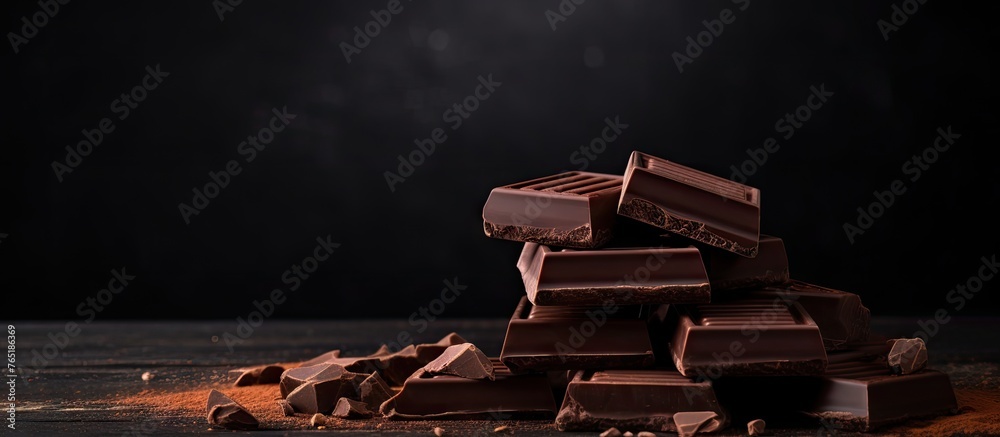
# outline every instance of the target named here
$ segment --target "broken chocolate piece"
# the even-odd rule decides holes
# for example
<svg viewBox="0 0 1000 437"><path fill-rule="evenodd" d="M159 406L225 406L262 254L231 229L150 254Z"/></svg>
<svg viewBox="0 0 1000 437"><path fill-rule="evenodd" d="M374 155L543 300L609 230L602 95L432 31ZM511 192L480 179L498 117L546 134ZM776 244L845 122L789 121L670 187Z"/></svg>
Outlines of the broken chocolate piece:
<svg viewBox="0 0 1000 437"><path fill-rule="evenodd" d="M465 343L467 343L467 341L456 333L452 332L444 337L436 343L418 344L415 348L418 361L424 364L428 363L432 361L442 354L449 346Z"/></svg>
<svg viewBox="0 0 1000 437"><path fill-rule="evenodd" d="M747 423L747 428L749 436L758 436L764 434L766 424L764 420L759 419L755 419Z"/></svg>
<svg viewBox="0 0 1000 437"><path fill-rule="evenodd" d="M905 375L914 373L925 368L928 360L926 346L924 342L921 338L903 338L890 340L886 343L892 346L887 356L887 363L894 374L898 374Z"/></svg>
<svg viewBox="0 0 1000 437"><path fill-rule="evenodd" d="M359 399L359 389L366 376L349 372L345 372L334 378L324 379L310 379L287 395L286 399L298 413L318 413L329 414L335 406L338 399L345 396L354 399Z"/></svg>
<svg viewBox="0 0 1000 437"><path fill-rule="evenodd" d="M673 417L677 430L680 437L689 437L701 432L710 432L719 429L721 424L718 419L718 414L713 411L694 411L690 412L682 412L676 413Z"/></svg>
<svg viewBox="0 0 1000 437"><path fill-rule="evenodd" d="M525 242L532 242L564 247L593 248L601 246L611 238L616 218L617 201L621 192L622 176L582 172L569 172L500 187L493 189L483 209L484 232L490 237Z"/></svg>
<svg viewBox="0 0 1000 437"><path fill-rule="evenodd" d="M298 367L307 367L325 363L329 362L332 358L339 358L341 351L339 350L333 350L322 354L313 358L300 363Z"/></svg>
<svg viewBox="0 0 1000 437"><path fill-rule="evenodd" d="M300 367L286 370L282 375L280 379L279 388L280 394L284 398L298 387L309 381L317 381L335 379L348 372L344 367L338 364L328 363L324 363L306 367Z"/></svg>
<svg viewBox="0 0 1000 437"><path fill-rule="evenodd" d="M256 429L260 426L258 420L242 406L224 394L216 390L212 390L209 395L207 404L208 422L213 426L234 430L249 430Z"/></svg>
<svg viewBox="0 0 1000 437"><path fill-rule="evenodd" d="M548 379L545 374L513 375L498 359L492 358L491 363L494 369L495 380L483 379L469 379L448 375L434 375L421 371L408 378L399 394L379 407L382 413L397 419L478 418L495 419L498 414L509 415L513 418L551 418L557 410Z"/></svg>
<svg viewBox="0 0 1000 437"><path fill-rule="evenodd" d="M387 385L377 372L374 372L363 380L359 387L359 400L371 406L378 406L394 396L392 389Z"/></svg>
<svg viewBox="0 0 1000 437"><path fill-rule="evenodd" d="M293 407L286 400L282 399L277 401L278 404L284 416L294 416L295 412Z"/></svg>
<svg viewBox="0 0 1000 437"><path fill-rule="evenodd" d="M635 151L631 156L626 170L618 208L619 214L684 237L688 238L747 257L755 257L758 252L760 217L760 193L758 189Z"/></svg>
<svg viewBox="0 0 1000 437"><path fill-rule="evenodd" d="M316 413L311 417L310 422L311 427L317 427L326 425L328 419L322 414Z"/></svg>
<svg viewBox="0 0 1000 437"><path fill-rule="evenodd" d="M580 371L575 374L566 391L562 406L556 419L556 426L561 431L597 431L611 427L622 429L641 429L665 432L678 432L674 418L687 412L713 412L712 420L702 428L706 433L725 427L728 417L717 400L710 381L695 381L685 377L673 370L633 370Z"/></svg>
<svg viewBox="0 0 1000 437"><path fill-rule="evenodd" d="M239 375L234 384L236 386L245 386L269 384L274 384L279 383L281 376L285 370L283 367L275 365L266 365L261 366L237 369L229 372L231 374L235 373Z"/></svg>
<svg viewBox="0 0 1000 437"><path fill-rule="evenodd" d="M742 292L735 292L731 295L751 296L798 303L818 326L822 335L825 348L829 350L841 349L850 345L866 342L870 335L870 310L863 305L859 296L855 294L797 281L787 284Z"/></svg>
<svg viewBox="0 0 1000 437"><path fill-rule="evenodd" d="M611 427L600 434L599 437L622 437L622 433L616 428L615 427Z"/></svg>
<svg viewBox="0 0 1000 437"><path fill-rule="evenodd" d="M347 419L354 419L369 418L373 416L374 412L369 409L367 404L364 402L353 400L346 397L342 397L338 401L331 415L335 417Z"/></svg>
<svg viewBox="0 0 1000 437"><path fill-rule="evenodd" d="M525 243L517 265L521 273L528 299L535 305L602 306L611 301L619 305L673 303L702 303L711 301L711 290L701 254L695 247L672 248L668 247L625 248L583 250L555 249L537 243Z"/></svg>
<svg viewBox="0 0 1000 437"><path fill-rule="evenodd" d="M488 357L471 343L466 343L458 345L450 346L436 359L424 366L424 370L433 375L451 375L471 379L495 379L492 365Z"/></svg>

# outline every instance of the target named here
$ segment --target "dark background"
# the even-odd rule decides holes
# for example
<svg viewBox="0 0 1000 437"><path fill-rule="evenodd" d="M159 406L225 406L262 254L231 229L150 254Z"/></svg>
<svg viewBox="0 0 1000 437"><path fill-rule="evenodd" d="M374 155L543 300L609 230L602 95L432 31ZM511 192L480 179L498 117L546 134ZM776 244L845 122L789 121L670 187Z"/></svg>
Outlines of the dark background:
<svg viewBox="0 0 1000 437"><path fill-rule="evenodd" d="M110 269L123 267L136 278L98 318L231 318L245 315L281 283L282 272L312 253L316 237L329 235L342 246L276 312L277 317L406 317L439 295L443 280L456 277L468 288L441 316L508 316L523 289L514 265L521 245L483 236L481 209L492 187L579 167L570 156L602 131L605 117L618 116L629 128L588 166L591 171L621 173L634 148L726 177L771 135L782 145L747 183L762 189L762 229L785 239L795 278L859 293L874 314L931 317L952 287L977 273L981 257L997 253L994 210L1000 197L996 174L996 40L990 31L999 11L986 3L927 1L885 42L875 22L890 19L892 2L752 2L744 12L731 2L585 2L553 31L544 16L558 1L484 2L403 1L403 9L348 65L338 46L387 2L244 2L221 21L210 2L69 2L16 55L9 45L2 48L2 204L0 212L3 318L80 318L74 309L108 283ZM932 144L938 127L950 126L962 137L852 245L841 228L902 174L903 163ZM145 67L158 65L170 74L61 184L50 166L103 117L115 117L108 105L143 79ZM389 191L383 174L439 126L449 137L394 193ZM244 170L186 226L177 207L234 158ZM237 144L269 122L271 108L285 106L298 117L250 164L237 151ZM725 8L734 9L736 18L681 74L671 57ZM490 74L503 85L454 132L442 113L474 91L478 76ZM805 103L812 86L822 84L835 95L786 141L775 130L775 121ZM41 10L36 2L6 3L0 30L19 32L22 18ZM996 280L986 286L960 314L996 314Z"/></svg>

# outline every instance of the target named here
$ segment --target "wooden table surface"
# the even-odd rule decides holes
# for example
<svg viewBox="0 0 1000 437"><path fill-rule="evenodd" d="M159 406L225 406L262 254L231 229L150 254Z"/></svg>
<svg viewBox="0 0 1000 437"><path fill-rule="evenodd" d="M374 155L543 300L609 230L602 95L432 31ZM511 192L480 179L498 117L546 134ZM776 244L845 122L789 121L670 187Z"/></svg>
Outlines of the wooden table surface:
<svg viewBox="0 0 1000 437"><path fill-rule="evenodd" d="M216 434L228 431L209 431L203 414L184 414L135 405L122 405L114 399L151 389L167 391L182 388L204 388L204 396L197 402L205 402L209 386L229 387L228 370L253 363L293 362L333 349L341 349L345 355L367 354L406 331L420 342L432 342L454 330L493 356L499 353L507 320L437 320L423 332L403 321L292 321L268 320L231 353L221 339L226 331L234 332L236 321L98 322L81 325L79 334L66 343L61 355L39 369L30 370L17 380L17 435L54 435L58 434L131 436L191 433ZM931 366L950 374L954 387L1000 392L1000 381L997 377L1000 358L1000 318L955 318L941 328L929 343ZM53 334L64 331L65 322L12 322L16 329L17 362L31 367L32 349L41 353ZM874 318L872 330L890 337L909 337L919 328L914 318ZM516 421L510 425L515 435L594 435L598 433L560 433L544 422L520 428ZM248 433L260 436L296 435L326 430L267 430ZM432 435L429 426L415 430L387 432L393 435ZM778 431L777 435L817 435L816 429ZM337 435L370 435L380 431L336 431ZM156 374L154 379L145 383L140 376L145 372ZM740 435L740 424L735 424L728 435ZM475 432L481 435L493 434L491 427ZM474 434L463 430L449 435Z"/></svg>

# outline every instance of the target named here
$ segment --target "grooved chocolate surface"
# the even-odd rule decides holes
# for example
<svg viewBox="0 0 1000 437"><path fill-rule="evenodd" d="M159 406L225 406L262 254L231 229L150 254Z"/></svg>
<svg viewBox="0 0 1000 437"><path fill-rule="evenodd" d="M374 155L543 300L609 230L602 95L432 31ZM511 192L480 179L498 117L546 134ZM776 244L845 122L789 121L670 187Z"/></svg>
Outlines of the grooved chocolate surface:
<svg viewBox="0 0 1000 437"><path fill-rule="evenodd" d="M490 237L525 242L533 242L566 247L593 248L601 246L611 238L616 215L617 201L621 191L622 176L582 172L568 172L500 187L493 189L483 209L484 231Z"/></svg>
<svg viewBox="0 0 1000 437"><path fill-rule="evenodd" d="M523 296L509 323L500 359L514 372L607 368L624 368L649 366L654 363L654 356L649 334L650 307L613 305L601 307L534 306Z"/></svg>
<svg viewBox="0 0 1000 437"><path fill-rule="evenodd" d="M535 305L602 305L610 300L619 305L654 303L691 303L708 302L711 297L711 290L700 252L694 247L676 248L660 247L581 250L559 250L535 243L526 243L517 265L522 275L528 299Z"/></svg>
<svg viewBox="0 0 1000 437"><path fill-rule="evenodd" d="M561 431L602 431L610 427L651 431L676 432L677 428L672 416L682 412L713 412L718 416L701 428L701 432L711 432L725 427L728 422L728 416L717 400L710 381L696 382L683 376L674 370L656 369L633 370L577 371L569 384L555 424Z"/></svg>
<svg viewBox="0 0 1000 437"><path fill-rule="evenodd" d="M760 190L636 151L631 156L625 175L621 194L618 205L618 214L655 226L675 234L682 236L747 257L757 256L760 220Z"/></svg>
<svg viewBox="0 0 1000 437"><path fill-rule="evenodd" d="M707 304L676 306L676 328L670 348L673 360L679 371L686 376L739 375L811 375L823 373L827 360L819 328L799 305L779 299L748 297L730 298Z"/></svg>
<svg viewBox="0 0 1000 437"><path fill-rule="evenodd" d="M858 295L798 281L778 286L766 287L760 290L751 291L746 295L766 299L776 299L799 303L820 329L825 347L829 350L841 349L852 343L866 342L870 337L870 310L864 307Z"/></svg>

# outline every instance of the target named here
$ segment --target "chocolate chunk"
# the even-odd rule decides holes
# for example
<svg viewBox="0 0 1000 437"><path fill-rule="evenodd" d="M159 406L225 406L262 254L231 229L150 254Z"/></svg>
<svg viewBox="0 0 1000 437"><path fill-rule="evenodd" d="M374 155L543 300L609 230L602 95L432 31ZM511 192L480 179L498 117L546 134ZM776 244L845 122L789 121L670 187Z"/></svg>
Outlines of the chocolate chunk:
<svg viewBox="0 0 1000 437"><path fill-rule="evenodd" d="M237 369L229 372L239 374L234 384L236 386L245 386L269 384L274 384L279 383L281 376L285 370L283 367L275 365L266 365L253 367Z"/></svg>
<svg viewBox="0 0 1000 437"><path fill-rule="evenodd" d="M471 343L465 343L448 347L438 358L424 366L424 370L433 375L451 375L471 379L495 379L493 368L488 357Z"/></svg>
<svg viewBox="0 0 1000 437"><path fill-rule="evenodd" d="M501 355L503 362L514 372L608 368L633 368L650 366L655 362L648 326L653 306L613 306L603 307L534 306L523 296L509 324Z"/></svg>
<svg viewBox="0 0 1000 437"><path fill-rule="evenodd" d="M327 420L326 416L322 414L316 413L311 417L310 422L311 427L318 427L323 426L327 424Z"/></svg>
<svg viewBox="0 0 1000 437"><path fill-rule="evenodd" d="M547 377L543 374L514 375L495 357L491 362L496 380L484 379L470 379L449 375L432 375L422 370L407 380L399 394L382 405L381 412L393 418L410 419L455 418L478 418L495 419L499 414L513 418L551 418L556 410L555 402Z"/></svg>
<svg viewBox="0 0 1000 437"><path fill-rule="evenodd" d="M717 413L713 411L693 411L691 412L681 412L674 415L673 419L680 437L686 437L693 436L700 432L711 432L718 429L720 424Z"/></svg>
<svg viewBox="0 0 1000 437"><path fill-rule="evenodd" d="M344 367L338 364L328 363L322 363L316 365L305 367L300 367L286 370L282 375L280 379L279 388L280 393L283 398L287 397L293 390L309 381L313 381L335 379L348 372Z"/></svg>
<svg viewBox="0 0 1000 437"><path fill-rule="evenodd" d="M738 293L742 296L757 297L796 303L800 305L820 329L825 348L829 350L836 350L867 341L870 335L870 311L863 305L859 296L855 294L797 281L786 284Z"/></svg>
<svg viewBox="0 0 1000 437"><path fill-rule="evenodd" d="M747 423L747 428L749 436L757 436L762 435L765 431L765 421L760 419L756 419Z"/></svg>
<svg viewBox="0 0 1000 437"><path fill-rule="evenodd" d="M676 368L684 375L690 377L709 375L741 376L746 375L820 375L826 367L827 358L819 327L797 303L766 297L751 297L720 298L711 304L675 306L677 325L670 349Z"/></svg>
<svg viewBox="0 0 1000 437"><path fill-rule="evenodd" d="M207 405L208 422L213 426L233 430L249 430L256 429L260 426L258 420L242 406L224 394L216 390L212 390L209 395Z"/></svg>
<svg viewBox="0 0 1000 437"><path fill-rule="evenodd" d="M645 431L641 431L636 434L636 437L656 437L656 434L651 432Z"/></svg>
<svg viewBox="0 0 1000 437"><path fill-rule="evenodd" d="M359 387L359 400L376 408L395 395L392 390L377 373L374 372L363 380Z"/></svg>
<svg viewBox="0 0 1000 437"><path fill-rule="evenodd" d="M286 396L286 400L292 405L296 412L313 414L318 413L328 414L333 410L339 398L344 397L355 399L360 397L359 389L366 376L349 372L344 372L332 376L325 374L307 380L296 388Z"/></svg>
<svg viewBox="0 0 1000 437"><path fill-rule="evenodd" d="M622 437L622 433L616 428L615 427L611 427L600 434L599 437Z"/></svg>
<svg viewBox="0 0 1000 437"><path fill-rule="evenodd" d="M335 417L347 419L356 419L369 418L373 416L374 412L369 409L367 403L350 399L346 397L342 397L338 401L331 415Z"/></svg>
<svg viewBox="0 0 1000 437"><path fill-rule="evenodd" d="M278 404L284 416L294 416L295 412L293 407L291 405L287 400L282 399L277 401Z"/></svg>
<svg viewBox="0 0 1000 437"><path fill-rule="evenodd" d="M636 151L631 156L625 174L622 191L618 207L618 214L658 227L674 234L688 238L747 257L755 257L758 252L760 217L760 193L758 189L747 186Z"/></svg>
<svg viewBox="0 0 1000 437"><path fill-rule="evenodd" d="M331 359L340 357L340 350L332 350L315 357L306 361L300 363L298 367L307 367L312 366L329 362Z"/></svg>
<svg viewBox="0 0 1000 437"><path fill-rule="evenodd" d="M928 358L926 345L921 338L903 338L890 340L886 343L892 346L887 356L887 363L893 373L905 375L914 373L926 367Z"/></svg>
<svg viewBox="0 0 1000 437"><path fill-rule="evenodd" d="M467 341L456 333L452 332L444 337L436 343L418 344L415 348L418 361L424 364L428 363L432 361L442 354L449 346L465 343L467 343Z"/></svg>
<svg viewBox="0 0 1000 437"><path fill-rule="evenodd" d="M789 264L783 242L780 238L761 234L759 242L757 256L750 258L737 255L729 252L716 250L702 250L702 255L713 292L742 289L750 289L782 284L789 281Z"/></svg>
<svg viewBox="0 0 1000 437"><path fill-rule="evenodd" d="M716 398L710 381L697 381L684 377L674 370L643 369L635 370L578 371L567 388L563 403L556 420L556 426L561 431L597 431L612 427L623 429L641 429L665 432L678 432L674 418L687 412L712 412L714 422L705 425L704 432L724 428L728 419Z"/></svg>
<svg viewBox="0 0 1000 437"><path fill-rule="evenodd" d="M622 176L582 172L568 172L493 189L483 209L484 231L488 237L510 240L579 248L594 248L605 244L611 237L616 218L616 209L622 182Z"/></svg>
<svg viewBox="0 0 1000 437"><path fill-rule="evenodd" d="M693 247L674 248L664 247L599 249L585 250L555 249L535 243L526 243L517 265L522 275L528 299L535 305L601 306L610 300L619 305L654 303L696 303L709 302L712 296L708 278L699 250Z"/></svg>

